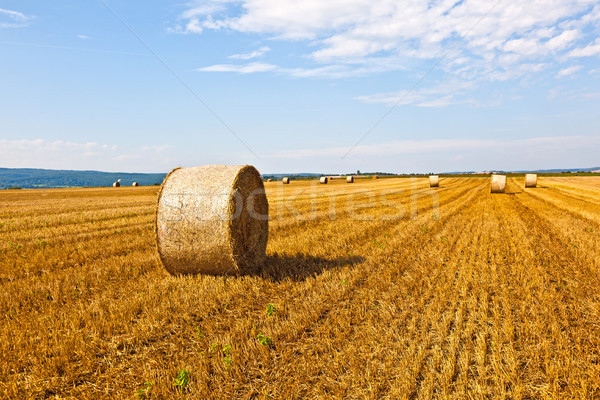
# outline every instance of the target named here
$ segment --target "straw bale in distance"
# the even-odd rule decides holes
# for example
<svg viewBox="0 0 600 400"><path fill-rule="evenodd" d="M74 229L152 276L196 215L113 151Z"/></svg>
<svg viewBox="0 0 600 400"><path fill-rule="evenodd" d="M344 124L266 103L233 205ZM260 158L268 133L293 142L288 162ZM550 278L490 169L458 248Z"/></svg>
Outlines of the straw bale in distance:
<svg viewBox="0 0 600 400"><path fill-rule="evenodd" d="M269 178L268 177L267 182L272 182L272 180L273 179Z"/></svg>
<svg viewBox="0 0 600 400"><path fill-rule="evenodd" d="M528 188L535 188L537 185L537 174L526 174L525 177L525 187Z"/></svg>
<svg viewBox="0 0 600 400"><path fill-rule="evenodd" d="M504 175L492 175L491 182L491 193L503 193L505 192L506 182L506 176Z"/></svg>
<svg viewBox="0 0 600 400"><path fill-rule="evenodd" d="M289 177L285 177L282 179L282 183L285 184L289 184L290 182Z"/></svg>
<svg viewBox="0 0 600 400"><path fill-rule="evenodd" d="M320 178L320 184L327 184L328 182L328 177L324 176Z"/></svg>
<svg viewBox="0 0 600 400"><path fill-rule="evenodd" d="M119 187L121 186L119 181L113 183L113 187Z"/></svg>
<svg viewBox="0 0 600 400"><path fill-rule="evenodd" d="M428 177L430 178L429 179L430 187L439 187L439 176L437 175L432 175Z"/></svg>
<svg viewBox="0 0 600 400"><path fill-rule="evenodd" d="M132 186L135 187L139 186L139 183L138 182L134 182L133 181Z"/></svg>
<svg viewBox="0 0 600 400"><path fill-rule="evenodd" d="M163 183L159 194L156 221L157 246L160 258L167 271L173 274L194 274L201 273L218 275L225 274L232 275L257 272L266 256L266 248L268 237L268 204L262 179L258 171L253 166L209 165L190 168L178 168L170 172Z"/></svg>
<svg viewBox="0 0 600 400"><path fill-rule="evenodd" d="M380 178L376 175L373 175L373 179L378 179Z"/></svg>
<svg viewBox="0 0 600 400"><path fill-rule="evenodd" d="M346 182L349 183L354 183L354 178L353 176L349 176L346 178Z"/></svg>

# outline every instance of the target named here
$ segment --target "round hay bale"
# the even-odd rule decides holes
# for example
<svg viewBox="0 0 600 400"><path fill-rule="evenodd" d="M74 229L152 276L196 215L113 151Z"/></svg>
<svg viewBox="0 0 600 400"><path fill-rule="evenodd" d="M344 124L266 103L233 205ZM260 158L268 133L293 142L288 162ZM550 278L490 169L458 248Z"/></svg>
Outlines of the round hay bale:
<svg viewBox="0 0 600 400"><path fill-rule="evenodd" d="M272 182L272 180L273 179L269 178L268 177L267 182Z"/></svg>
<svg viewBox="0 0 600 400"><path fill-rule="evenodd" d="M376 174L375 176L374 174L373 179L379 179L379 178Z"/></svg>
<svg viewBox="0 0 600 400"><path fill-rule="evenodd" d="M430 178L429 179L430 187L439 187L439 176L437 175L432 175L428 177Z"/></svg>
<svg viewBox="0 0 600 400"><path fill-rule="evenodd" d="M537 174L526 174L525 177L525 187L528 188L535 188L537 185Z"/></svg>
<svg viewBox="0 0 600 400"><path fill-rule="evenodd" d="M119 187L121 186L119 181L113 183L113 187Z"/></svg>
<svg viewBox="0 0 600 400"><path fill-rule="evenodd" d="M285 184L289 184L290 182L290 181L289 177L285 177L282 179L282 183Z"/></svg>
<svg viewBox="0 0 600 400"><path fill-rule="evenodd" d="M160 258L166 270L172 274L194 274L233 275L257 272L266 256L266 248L268 237L268 204L261 175L253 166L210 165L190 168L176 168L167 175L159 192L156 219L157 246Z"/></svg>
<svg viewBox="0 0 600 400"><path fill-rule="evenodd" d="M139 186L139 183L138 182L134 182L133 181L132 186L135 187Z"/></svg>
<svg viewBox="0 0 600 400"><path fill-rule="evenodd" d="M354 183L354 178L353 176L349 176L346 178L346 182L349 183Z"/></svg>
<svg viewBox="0 0 600 400"><path fill-rule="evenodd" d="M503 193L505 192L506 182L506 176L504 175L492 175L491 182L491 193Z"/></svg>
<svg viewBox="0 0 600 400"><path fill-rule="evenodd" d="M328 179L329 181L328 177L324 176L325 177L321 177L320 180L320 184L328 184Z"/></svg>

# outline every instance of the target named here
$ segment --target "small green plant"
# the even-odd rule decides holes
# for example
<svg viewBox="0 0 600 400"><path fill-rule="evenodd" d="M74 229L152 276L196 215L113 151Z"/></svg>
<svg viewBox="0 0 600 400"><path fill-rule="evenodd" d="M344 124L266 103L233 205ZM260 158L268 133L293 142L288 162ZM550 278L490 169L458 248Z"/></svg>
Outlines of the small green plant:
<svg viewBox="0 0 600 400"><path fill-rule="evenodd" d="M178 389L186 389L188 384L189 384L190 378L190 372L184 368L179 372L179 373L175 379L174 384Z"/></svg>
<svg viewBox="0 0 600 400"><path fill-rule="evenodd" d="M421 231L422 229L423 233L427 234L428 232L428 227L427 225L423 225L422 227L421 225Z"/></svg>
<svg viewBox="0 0 600 400"><path fill-rule="evenodd" d="M435 213L432 214L432 219L438 221L439 221L439 216Z"/></svg>
<svg viewBox="0 0 600 400"><path fill-rule="evenodd" d="M225 345L222 349L222 354L224 358L221 360L228 366L232 366L230 365L234 362L233 361L231 358L231 349L232 349L231 345Z"/></svg>
<svg viewBox="0 0 600 400"><path fill-rule="evenodd" d="M273 316L271 315L275 314L276 310L275 306L271 303L270 303L267 305L266 312L268 316Z"/></svg>
<svg viewBox="0 0 600 400"><path fill-rule="evenodd" d="M270 347L272 343L272 339L269 337L261 333L260 332L257 336L257 339L258 341L261 345Z"/></svg>
<svg viewBox="0 0 600 400"><path fill-rule="evenodd" d="M343 284L341 285L346 285L346 279L342 279L341 283Z"/></svg>
<svg viewBox="0 0 600 400"><path fill-rule="evenodd" d="M201 331L199 326L198 325L195 329L195 333L197 338L200 339L201 339L205 336L204 335Z"/></svg>
<svg viewBox="0 0 600 400"><path fill-rule="evenodd" d="M147 382L143 383L144 387L139 389L136 393L137 394L137 398L141 400L149 399L151 395L152 387L153 384L154 386L154 382Z"/></svg>

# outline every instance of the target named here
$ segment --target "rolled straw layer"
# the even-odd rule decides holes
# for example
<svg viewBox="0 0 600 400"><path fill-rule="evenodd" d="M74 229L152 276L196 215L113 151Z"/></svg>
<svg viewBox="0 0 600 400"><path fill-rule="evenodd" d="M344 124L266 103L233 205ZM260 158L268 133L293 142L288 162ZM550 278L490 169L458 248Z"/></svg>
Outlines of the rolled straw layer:
<svg viewBox="0 0 600 400"><path fill-rule="evenodd" d="M503 193L505 192L506 182L506 176L504 175L492 175L491 182L491 193Z"/></svg>
<svg viewBox="0 0 600 400"><path fill-rule="evenodd" d="M253 166L209 165L190 168L178 168L171 171L164 181L159 194L156 221L157 246L160 258L167 271L173 274L196 274L200 273L219 275L224 274L233 275L258 271L265 258L268 235L268 204L260 174Z"/></svg>
<svg viewBox="0 0 600 400"><path fill-rule="evenodd" d="M429 176L430 187L439 187L439 176L437 175L431 175L433 176Z"/></svg>
<svg viewBox="0 0 600 400"><path fill-rule="evenodd" d="M537 174L526 174L525 177L525 187L528 188L535 188L537 185Z"/></svg>

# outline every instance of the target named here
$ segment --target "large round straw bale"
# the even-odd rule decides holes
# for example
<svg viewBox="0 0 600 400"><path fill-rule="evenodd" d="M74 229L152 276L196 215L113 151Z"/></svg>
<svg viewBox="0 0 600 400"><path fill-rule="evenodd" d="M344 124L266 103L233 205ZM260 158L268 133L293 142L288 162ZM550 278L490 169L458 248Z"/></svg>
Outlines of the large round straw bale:
<svg viewBox="0 0 600 400"><path fill-rule="evenodd" d="M290 182L290 181L289 177L285 177L282 179L282 183L285 184L289 184Z"/></svg>
<svg viewBox="0 0 600 400"><path fill-rule="evenodd" d="M506 176L504 175L492 175L491 186L491 193L504 193L506 185Z"/></svg>
<svg viewBox="0 0 600 400"><path fill-rule="evenodd" d="M118 181L113 183L113 187L120 187L120 182Z"/></svg>
<svg viewBox="0 0 600 400"><path fill-rule="evenodd" d="M429 179L430 187L439 187L439 176L437 175L432 175L428 177L430 178Z"/></svg>
<svg viewBox="0 0 600 400"><path fill-rule="evenodd" d="M537 174L526 174L525 177L525 187L528 188L535 188L537 185Z"/></svg>
<svg viewBox="0 0 600 400"><path fill-rule="evenodd" d="M267 182L272 182L272 180L273 179L269 178L268 177Z"/></svg>
<svg viewBox="0 0 600 400"><path fill-rule="evenodd" d="M329 179L327 178L329 177L324 176L320 178L320 184L327 184Z"/></svg>
<svg viewBox="0 0 600 400"><path fill-rule="evenodd" d="M378 179L380 178L376 175L373 175L373 179Z"/></svg>
<svg viewBox="0 0 600 400"><path fill-rule="evenodd" d="M157 247L162 263L170 274L192 274L201 273L218 275L225 274L233 275L243 273L257 272L265 258L268 235L268 204L262 179L258 171L253 166L210 165L190 168L176 168L165 179L159 193L156 220Z"/></svg>
<svg viewBox="0 0 600 400"><path fill-rule="evenodd" d="M133 181L132 186L135 187L139 186L139 183L138 182L134 182Z"/></svg>
<svg viewBox="0 0 600 400"><path fill-rule="evenodd" d="M348 176L346 179L347 183L354 183L354 177L352 176Z"/></svg>

